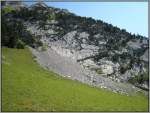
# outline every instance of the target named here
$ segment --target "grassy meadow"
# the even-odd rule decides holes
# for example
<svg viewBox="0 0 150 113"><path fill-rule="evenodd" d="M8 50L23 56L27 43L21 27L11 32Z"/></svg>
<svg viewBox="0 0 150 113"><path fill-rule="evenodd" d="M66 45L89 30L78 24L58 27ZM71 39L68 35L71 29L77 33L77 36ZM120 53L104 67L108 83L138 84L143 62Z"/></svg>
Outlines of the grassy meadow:
<svg viewBox="0 0 150 113"><path fill-rule="evenodd" d="M143 94L138 94L134 96L129 96L117 94L103 89L94 88L76 81L66 79L59 76L53 72L45 70L38 65L35 60L28 48L22 49L16 49L2 48L2 105L2 111L148 111L148 97L141 95Z"/></svg>

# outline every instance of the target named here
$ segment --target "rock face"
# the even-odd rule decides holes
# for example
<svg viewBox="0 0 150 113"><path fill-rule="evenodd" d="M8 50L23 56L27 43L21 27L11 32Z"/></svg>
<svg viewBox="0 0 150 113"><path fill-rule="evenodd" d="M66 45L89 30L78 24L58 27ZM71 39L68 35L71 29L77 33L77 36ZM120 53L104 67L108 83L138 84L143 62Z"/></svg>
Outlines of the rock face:
<svg viewBox="0 0 150 113"><path fill-rule="evenodd" d="M112 74L114 71L112 66L107 64L103 64L105 65L101 65L102 72L108 75L108 74Z"/></svg>
<svg viewBox="0 0 150 113"><path fill-rule="evenodd" d="M141 59L142 60L146 62L148 62L149 61L148 54L149 53L147 49L144 54L140 57Z"/></svg>
<svg viewBox="0 0 150 113"><path fill-rule="evenodd" d="M114 82L108 78L107 78L100 76L96 73L92 71L87 68L84 67L80 64L71 60L66 57L59 54L54 50L51 48L50 48L45 51L37 51L36 49L30 48L30 49L32 52L36 57L36 59L40 65L47 69L48 69L52 70L56 72L60 75L64 77L66 77L73 80L77 80L83 83L101 88L105 88L112 91L116 93L116 92L124 94L127 94L134 93L140 90L139 88L135 88L131 87L133 85L128 84L128 85L121 83L117 84L119 83Z"/></svg>
<svg viewBox="0 0 150 113"><path fill-rule="evenodd" d="M81 17L71 13L67 10L49 7L44 4L40 4L38 3L22 10L16 14L22 13L26 11L25 17L20 17L20 15L17 16L12 14L11 18L16 19L21 19L23 22L26 29L34 36L40 38L35 38L35 40L40 40L46 48L46 51L40 52L34 49L31 49L34 55L37 56L37 60L43 67L48 68L58 73L71 79L79 81L90 85L99 87L106 88L115 92L126 92L138 91L138 88L132 88L132 85L128 83L128 79L138 76L140 76L145 73L148 73L148 38L142 36L138 36L132 35L124 30L118 28L104 22L100 20L96 20L89 18ZM141 83L142 87L148 88L147 79ZM125 84L121 83L125 81Z"/></svg>

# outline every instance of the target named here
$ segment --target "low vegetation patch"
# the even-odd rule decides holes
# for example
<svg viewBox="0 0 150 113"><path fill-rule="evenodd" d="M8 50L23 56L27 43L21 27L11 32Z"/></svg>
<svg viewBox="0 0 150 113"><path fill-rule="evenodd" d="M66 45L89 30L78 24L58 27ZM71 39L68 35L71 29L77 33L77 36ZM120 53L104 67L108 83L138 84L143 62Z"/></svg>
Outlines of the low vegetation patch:
<svg viewBox="0 0 150 113"><path fill-rule="evenodd" d="M103 74L103 72L101 68L93 68L90 70L94 70L96 73L100 74Z"/></svg>
<svg viewBox="0 0 150 113"><path fill-rule="evenodd" d="M131 78L129 80L130 83L135 84L141 84L145 82L148 82L149 80L149 76L147 72L146 72L142 74Z"/></svg>

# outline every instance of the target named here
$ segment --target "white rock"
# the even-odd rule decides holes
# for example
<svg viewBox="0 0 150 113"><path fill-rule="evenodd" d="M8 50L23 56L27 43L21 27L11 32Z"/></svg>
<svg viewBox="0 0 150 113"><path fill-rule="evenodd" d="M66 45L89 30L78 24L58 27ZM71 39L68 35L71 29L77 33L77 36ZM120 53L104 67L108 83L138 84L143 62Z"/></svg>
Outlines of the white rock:
<svg viewBox="0 0 150 113"><path fill-rule="evenodd" d="M107 64L103 65L101 65L101 68L104 74L112 74L114 71L112 66Z"/></svg>

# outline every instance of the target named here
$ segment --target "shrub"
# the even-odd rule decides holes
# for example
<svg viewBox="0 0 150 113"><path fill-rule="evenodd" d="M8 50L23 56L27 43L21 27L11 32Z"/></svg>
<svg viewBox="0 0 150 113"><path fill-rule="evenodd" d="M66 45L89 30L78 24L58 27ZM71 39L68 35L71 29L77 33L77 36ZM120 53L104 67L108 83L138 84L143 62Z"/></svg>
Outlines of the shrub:
<svg viewBox="0 0 150 113"><path fill-rule="evenodd" d="M121 66L120 69L120 73L123 74L126 72L127 68L125 66Z"/></svg>
<svg viewBox="0 0 150 113"><path fill-rule="evenodd" d="M55 18L55 14L50 14L48 15L47 16L48 20L55 20L56 16Z"/></svg>
<svg viewBox="0 0 150 113"><path fill-rule="evenodd" d="M103 72L101 68L93 68L90 70L94 70L96 73L100 74L103 74Z"/></svg>
<svg viewBox="0 0 150 113"><path fill-rule="evenodd" d="M9 5L8 5L6 6L2 9L2 12L6 14L7 13L9 13L13 11L15 9Z"/></svg>
<svg viewBox="0 0 150 113"><path fill-rule="evenodd" d="M144 83L146 80L148 83L149 79L149 76L147 72L146 72L142 74L131 78L127 81L133 84L138 84L136 83L140 84Z"/></svg>
<svg viewBox="0 0 150 113"><path fill-rule="evenodd" d="M95 71L99 74L103 74L102 68L101 70L100 68Z"/></svg>
<svg viewBox="0 0 150 113"><path fill-rule="evenodd" d="M149 81L149 75L146 71L145 73L143 73L142 77L143 75L143 81Z"/></svg>
<svg viewBox="0 0 150 113"><path fill-rule="evenodd" d="M41 46L41 51L46 51L47 49L47 45L43 44L45 45Z"/></svg>
<svg viewBox="0 0 150 113"><path fill-rule="evenodd" d="M39 40L35 42L37 46L38 47L43 46L43 43Z"/></svg>
<svg viewBox="0 0 150 113"><path fill-rule="evenodd" d="M19 40L18 40L16 44L16 48L21 49L23 49L25 47L25 43L23 41Z"/></svg>

